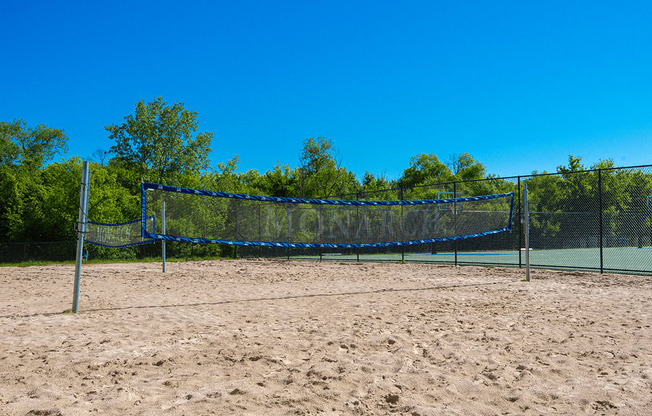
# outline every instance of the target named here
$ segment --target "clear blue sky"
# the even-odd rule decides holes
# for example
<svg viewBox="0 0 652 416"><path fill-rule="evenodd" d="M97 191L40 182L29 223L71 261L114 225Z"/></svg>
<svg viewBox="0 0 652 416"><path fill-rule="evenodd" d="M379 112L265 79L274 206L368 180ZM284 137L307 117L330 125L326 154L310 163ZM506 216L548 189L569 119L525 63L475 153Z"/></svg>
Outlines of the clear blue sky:
<svg viewBox="0 0 652 416"><path fill-rule="evenodd" d="M65 130L69 138L69 156L89 157L96 149L109 149L112 144L103 126L121 123L125 115L133 114L136 102L161 96L169 103L184 102L186 109L198 112L199 130L214 132L212 165L239 155L239 171L255 169L262 173L279 163L296 166L304 138L322 136L333 139L344 166L361 177L365 171L397 179L418 153L434 153L445 163L451 155L469 152L492 173L507 176L554 169L572 155L581 156L586 166L610 157L618 166L652 164L652 1L354 1L32 1L3 2L1 15L0 120L24 119L30 126L40 123Z"/></svg>

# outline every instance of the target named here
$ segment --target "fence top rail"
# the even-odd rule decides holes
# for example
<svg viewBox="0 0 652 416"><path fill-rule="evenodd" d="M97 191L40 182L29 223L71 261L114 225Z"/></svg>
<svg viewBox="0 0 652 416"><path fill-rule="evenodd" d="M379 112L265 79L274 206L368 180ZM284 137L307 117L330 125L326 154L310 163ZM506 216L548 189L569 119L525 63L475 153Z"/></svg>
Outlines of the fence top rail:
<svg viewBox="0 0 652 416"><path fill-rule="evenodd" d="M476 182L498 181L525 180L535 177L569 175L611 171L628 170L647 168L652 168L652 165L637 165L633 166L615 167L604 168L584 169L584 170L568 172L554 172L534 173L527 175L518 175L502 177L501 176L489 177L478 179L460 180L456 181L432 183L405 187L398 187L367 191L362 191L338 195L335 197L344 197L349 195L358 196L365 194L370 194L377 193L403 191L414 189L433 187L451 186L461 184Z"/></svg>

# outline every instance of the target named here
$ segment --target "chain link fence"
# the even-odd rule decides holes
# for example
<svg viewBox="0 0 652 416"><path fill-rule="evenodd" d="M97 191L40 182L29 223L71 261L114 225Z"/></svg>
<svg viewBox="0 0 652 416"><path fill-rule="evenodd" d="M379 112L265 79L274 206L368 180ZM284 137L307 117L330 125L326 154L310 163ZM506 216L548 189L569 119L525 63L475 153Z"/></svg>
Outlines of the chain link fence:
<svg viewBox="0 0 652 416"><path fill-rule="evenodd" d="M26 242L0 243L0 264L7 263L15 263L37 261L67 261L74 260L76 252L76 241L66 241L64 242Z"/></svg>
<svg viewBox="0 0 652 416"><path fill-rule="evenodd" d="M241 256L285 257L289 258L349 261L404 261L462 265L479 265L525 267L523 223L523 190L526 184L529 191L530 221L530 265L536 268L560 269L639 274L652 274L652 165L633 167L601 169L444 183L407 188L400 188L336 196L337 199L379 200L402 199L434 199L475 196L515 191L514 221L512 231L478 238L400 248L354 249L349 250L301 249L240 249ZM465 209L463 205L459 209L462 214Z"/></svg>
<svg viewBox="0 0 652 416"><path fill-rule="evenodd" d="M197 245L184 243L169 244L168 253L181 258L222 255L248 257L278 257L296 259L309 259L351 261L400 261L463 265L488 265L518 267L525 267L523 225L523 188L528 185L530 212L530 261L532 267L640 274L652 274L652 165L633 167L602 169L434 184L409 188L399 188L337 196L333 199L384 200L407 199L436 199L477 196L515 191L514 215L512 231L488 236L456 241L418 245L402 248L324 249L307 249ZM0 243L0 263L14 263L24 261L70 261L75 259L75 242L33 242L29 243ZM90 246L91 258L110 259L156 257L160 255L160 243L135 248L113 249ZM466 206L457 207L458 221L463 221Z"/></svg>

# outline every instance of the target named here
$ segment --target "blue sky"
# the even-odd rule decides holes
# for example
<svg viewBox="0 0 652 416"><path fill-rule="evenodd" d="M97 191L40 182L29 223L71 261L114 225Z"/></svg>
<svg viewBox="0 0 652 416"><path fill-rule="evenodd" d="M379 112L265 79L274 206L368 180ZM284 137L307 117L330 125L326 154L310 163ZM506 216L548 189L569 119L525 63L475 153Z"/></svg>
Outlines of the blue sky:
<svg viewBox="0 0 652 416"><path fill-rule="evenodd" d="M434 153L445 163L452 155L467 152L485 165L489 173L506 176L553 170L566 163L569 155L581 156L587 166L610 157L618 167L652 163L652 2L646 1L344 1L36 1L4 2L0 16L0 38L3 44L0 71L0 120L24 119L30 125L41 123L64 130L69 138L69 156L89 157L96 149L109 149L112 144L103 126L121 123L140 99L148 101L160 96L169 103L183 102L186 109L198 112L199 130L214 132L212 165L239 156L239 171L271 169L277 162L296 166L304 138L322 136L333 139L343 165L361 178L365 171L397 179L417 153Z"/></svg>

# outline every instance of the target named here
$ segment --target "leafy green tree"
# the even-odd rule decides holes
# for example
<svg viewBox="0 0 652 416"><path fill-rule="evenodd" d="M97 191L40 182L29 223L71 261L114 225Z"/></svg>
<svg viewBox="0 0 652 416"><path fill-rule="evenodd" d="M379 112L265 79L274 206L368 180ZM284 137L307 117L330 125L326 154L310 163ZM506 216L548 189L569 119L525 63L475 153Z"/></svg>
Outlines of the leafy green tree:
<svg viewBox="0 0 652 416"><path fill-rule="evenodd" d="M260 176L255 184L255 188L265 195L281 197L294 197L298 179L296 175L290 169L288 164L283 166L278 163L271 169L267 171L265 174Z"/></svg>
<svg viewBox="0 0 652 416"><path fill-rule="evenodd" d="M561 186L562 193L560 199L560 203L562 211L567 212L584 212L591 211L596 212L598 209L598 174L594 172L583 173L587 170L581 162L582 157L575 157L569 154L569 161L568 166L557 166L557 172L563 179Z"/></svg>
<svg viewBox="0 0 652 416"><path fill-rule="evenodd" d="M362 195L364 200L395 200L399 198L398 187L397 181L393 180L389 180L383 175L377 176L370 172L366 171L362 181Z"/></svg>
<svg viewBox="0 0 652 416"><path fill-rule="evenodd" d="M421 185L448 182L452 180L453 176L451 171L444 163L440 162L437 156L433 154L420 154L410 159L410 166L404 172L400 181L401 187L411 187Z"/></svg>
<svg viewBox="0 0 652 416"><path fill-rule="evenodd" d="M0 122L0 164L16 164L27 169L32 170L41 168L44 164L52 160L56 154L67 150L67 137L62 130L48 127L44 124L40 124L33 128L29 127L23 120L15 120L12 122Z"/></svg>
<svg viewBox="0 0 652 416"><path fill-rule="evenodd" d="M14 241L15 233L22 223L21 219L23 204L19 189L19 177L17 168L9 165L0 163L0 199L2 202L0 205L0 241Z"/></svg>
<svg viewBox="0 0 652 416"><path fill-rule="evenodd" d="M89 217L91 221L110 223L118 223L130 221L140 218L140 190L131 188L130 186L124 186L121 179L125 174L124 169L119 166L104 166L100 163L95 162L90 164L91 178L91 187L89 195ZM79 175L81 175L81 161L74 160L70 163L76 163L79 167ZM77 196L79 189L75 189Z"/></svg>
<svg viewBox="0 0 652 416"><path fill-rule="evenodd" d="M216 171L207 174L203 176L203 183L206 189L223 192L242 192L242 189L237 170L239 159L237 155L225 163L218 163Z"/></svg>
<svg viewBox="0 0 652 416"><path fill-rule="evenodd" d="M17 161L19 154L19 148L16 143L15 143L11 134L13 130L12 126L5 122L0 122L0 165L13 165L15 161Z"/></svg>
<svg viewBox="0 0 652 416"><path fill-rule="evenodd" d="M377 176L370 172L366 171L364 176L362 182L363 191L375 191L386 190L393 187L396 184L389 180L383 175Z"/></svg>
<svg viewBox="0 0 652 416"><path fill-rule="evenodd" d="M459 196L476 196L510 192L514 191L514 184L504 180L492 174L487 174L484 164L476 160L468 153L464 153L460 155L455 155L451 157L451 161L449 165L453 174L452 180L459 181L456 190ZM498 207L498 204L492 204L491 207Z"/></svg>
<svg viewBox="0 0 652 416"><path fill-rule="evenodd" d="M17 178L17 198L20 198L19 210L12 216L13 222L11 226L11 236L13 241L53 241L48 234L43 232L47 228L44 224L46 220L43 210L44 202L47 198L47 194L50 190L42 183L41 174L28 175L21 172Z"/></svg>
<svg viewBox="0 0 652 416"><path fill-rule="evenodd" d="M485 178L487 172L485 166L481 163L477 161L468 153L464 153L460 155L453 156L451 166L450 166L455 180L465 181L481 179Z"/></svg>
<svg viewBox="0 0 652 416"><path fill-rule="evenodd" d="M109 151L99 148L93 152L91 156L92 160L93 160L100 163L100 165L104 166L105 162L107 159L109 155Z"/></svg>
<svg viewBox="0 0 652 416"><path fill-rule="evenodd" d="M339 162L336 158L336 150L331 139L322 137L312 138L305 139L303 143L303 148L300 158L300 165L298 173L299 181L298 180L299 195L303 197L312 198L320 197L325 198L358 191L361 188L354 174L341 167Z"/></svg>
<svg viewBox="0 0 652 416"><path fill-rule="evenodd" d="M175 183L182 174L197 174L207 169L209 165L210 146L213 134L209 132L205 133L197 133L197 113L186 110L183 103L174 103L171 107L159 97L153 101L146 103L142 100L136 104L135 114L126 116L122 124L106 126L105 129L110 133L109 138L116 143L111 148L111 153L121 160L127 166L142 177L156 182Z"/></svg>
<svg viewBox="0 0 652 416"><path fill-rule="evenodd" d="M80 183L82 167L82 162L79 158L75 157L61 163L51 163L41 171L42 201L40 210L43 218L33 219L38 225L40 238L49 241L63 241L76 239L75 227L78 220ZM91 186L91 193L97 194L102 188Z"/></svg>
<svg viewBox="0 0 652 416"><path fill-rule="evenodd" d="M66 225L71 228L66 231L71 231L73 226L70 222L61 220L61 213L65 213L66 209L55 198L64 199L65 190L65 178L58 177L54 180L50 178L45 178L42 170L26 170L15 168L10 171L8 166L3 166L2 170L9 174L0 178L0 189L7 203L0 211L0 225L3 223L8 241L62 241L69 240L69 233L61 232ZM55 163L50 165L46 169L59 164ZM77 192L77 204L80 199ZM78 190L79 177L76 181Z"/></svg>
<svg viewBox="0 0 652 416"><path fill-rule="evenodd" d="M43 210L45 206L48 195L56 191L43 182L42 171L44 164L51 161L57 153L65 151L67 138L63 131L40 124L35 127L30 127L22 120L15 120L11 122L0 122L0 201L0 238L4 241L34 241L58 238L49 231L46 225L49 220Z"/></svg>
<svg viewBox="0 0 652 416"><path fill-rule="evenodd" d="M562 212L559 202L562 197L563 187L563 178L558 175L547 175L544 171L544 175L534 176L527 180L530 215L530 232L532 240L553 238L558 234L561 229L561 224L559 216L554 214Z"/></svg>
<svg viewBox="0 0 652 416"><path fill-rule="evenodd" d="M581 162L582 158L580 157L574 157L573 155L569 155L569 159L568 166L561 165L557 167L557 173L566 174L582 171L586 170L585 169Z"/></svg>

